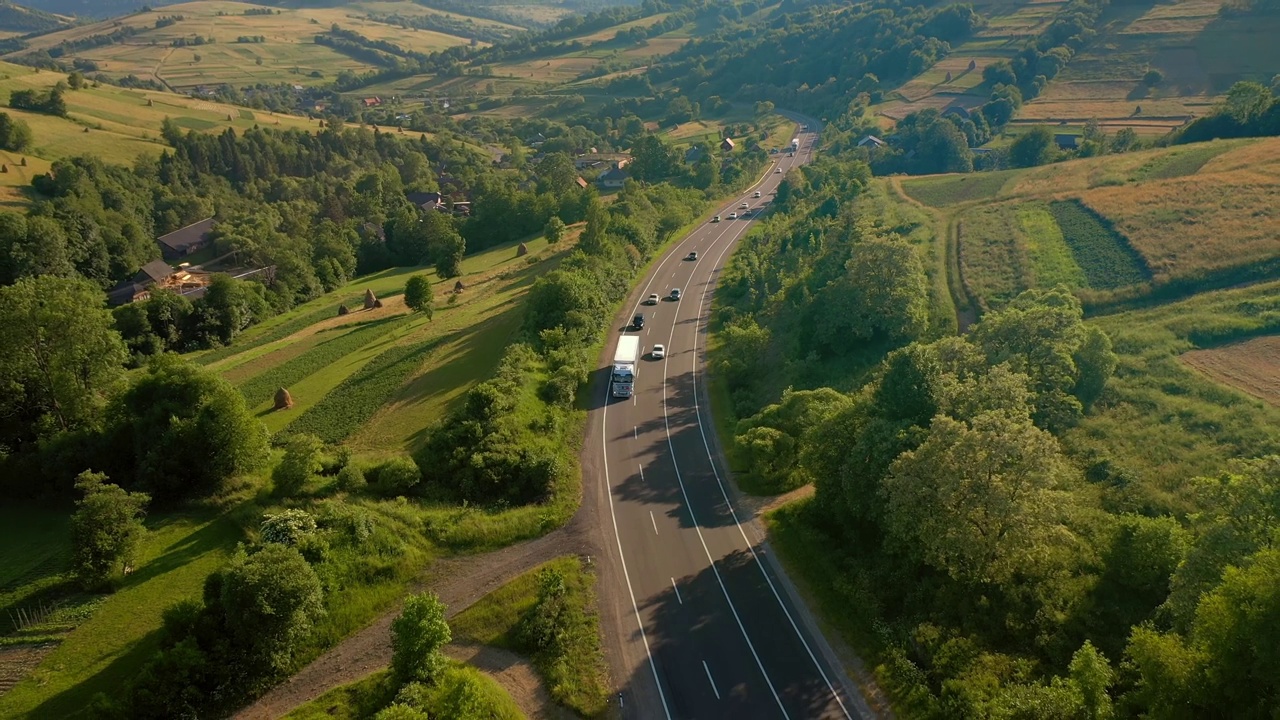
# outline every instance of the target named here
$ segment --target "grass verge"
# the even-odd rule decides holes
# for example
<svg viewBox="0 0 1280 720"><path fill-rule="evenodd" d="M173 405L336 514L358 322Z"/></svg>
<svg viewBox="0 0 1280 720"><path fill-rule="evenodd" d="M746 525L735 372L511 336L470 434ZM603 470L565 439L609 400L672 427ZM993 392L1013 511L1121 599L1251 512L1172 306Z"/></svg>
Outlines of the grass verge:
<svg viewBox="0 0 1280 720"><path fill-rule="evenodd" d="M546 682L553 699L587 718L601 716L606 708L607 684L596 611L595 578L576 557L561 557L521 575L482 598L453 619L452 624L456 638L509 649L530 657L536 669ZM541 575L548 570L564 578L565 595L558 619L563 638L558 646L542 649L532 645L522 631L523 624L539 610Z"/></svg>

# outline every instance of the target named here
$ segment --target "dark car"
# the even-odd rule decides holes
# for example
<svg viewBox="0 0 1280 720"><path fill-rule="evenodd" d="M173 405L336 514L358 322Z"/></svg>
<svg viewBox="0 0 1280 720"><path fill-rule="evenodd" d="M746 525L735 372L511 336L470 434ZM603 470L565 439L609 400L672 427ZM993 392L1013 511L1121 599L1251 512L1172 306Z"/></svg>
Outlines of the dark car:
<svg viewBox="0 0 1280 720"><path fill-rule="evenodd" d="M685 260L692 261L697 260L698 256L697 251L692 251L686 256Z"/></svg>
<svg viewBox="0 0 1280 720"><path fill-rule="evenodd" d="M637 329L643 329L645 322L645 315L638 313L633 317L632 324L633 328Z"/></svg>

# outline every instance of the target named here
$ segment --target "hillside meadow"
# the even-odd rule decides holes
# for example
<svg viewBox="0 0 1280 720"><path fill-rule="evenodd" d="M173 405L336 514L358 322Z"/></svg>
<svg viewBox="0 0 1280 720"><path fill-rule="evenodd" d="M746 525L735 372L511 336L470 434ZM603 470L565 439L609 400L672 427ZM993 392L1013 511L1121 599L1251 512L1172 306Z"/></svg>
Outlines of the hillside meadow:
<svg viewBox="0 0 1280 720"><path fill-rule="evenodd" d="M47 34L31 40L27 49L15 54L50 49L62 43L112 33L128 26L139 31L117 43L75 51L70 56L95 61L102 72L117 78L132 75L161 82L172 88L183 89L205 84L250 85L260 83L324 84L343 71L365 72L374 66L313 42L313 37L335 25L372 39L388 41L408 50L429 52L471 42L468 38L381 22L369 18L394 13L409 17L436 14L465 18L409 3L369 2L322 8L270 8L271 14L244 14L265 6L221 0L197 0ZM198 36L215 41L174 48L173 42ZM512 28L492 21L464 18L481 26ZM261 41L237 42L242 37Z"/></svg>
<svg viewBox="0 0 1280 720"><path fill-rule="evenodd" d="M525 242L530 254L516 258L516 244L501 245L465 258L459 279L440 280L426 268L396 269L370 276L253 327L231 346L191 356L243 389L256 379L336 344L347 352L338 357L313 357L312 372L292 379L288 386L298 404L291 410L270 412L270 404L256 403L258 414L273 431L284 430L326 404L333 409L313 431L338 428L363 465L412 449L423 431L449 410L470 386L488 377L521 322L523 296L533 279L553 268L572 246L571 239L552 249L539 237ZM224 563L237 542L254 537L262 514L278 510L265 474L238 480L215 498L195 508L152 512L136 569L113 595L81 597L60 616L28 628L19 640L42 639L57 643L38 653L8 654L0 647L0 677L24 678L0 698L0 717L82 717L96 692L110 691L133 676L157 646L163 609L198 592L207 574ZM551 501L502 511L462 508L446 503L411 503L352 495L343 501L405 541L403 551L369 582L352 583L336 593L306 655L312 657L389 607L433 557L449 552L489 549L535 535L576 503L576 487L555 487ZM34 513L24 508L21 514L5 517L0 537L0 610L38 606L42 597L67 597L69 546L62 510ZM426 273L436 295L433 320L406 311L399 295L408 276ZM330 513L336 490L329 479L292 504ZM364 313L359 302L367 288L385 300L383 308ZM337 305L346 303L355 311L337 318ZM466 287L450 304L455 281Z"/></svg>
<svg viewBox="0 0 1280 720"><path fill-rule="evenodd" d="M1274 234L1280 197L1280 139L1219 141L1081 160L1023 170L903 179L899 184L908 199L930 207L939 218L955 223L954 243L961 262L962 279L980 307L998 306L1023 290L1062 283L1080 292L1087 301L1099 302L1162 293L1186 294L1197 289L1274 276L1280 269L1280 239Z"/></svg>

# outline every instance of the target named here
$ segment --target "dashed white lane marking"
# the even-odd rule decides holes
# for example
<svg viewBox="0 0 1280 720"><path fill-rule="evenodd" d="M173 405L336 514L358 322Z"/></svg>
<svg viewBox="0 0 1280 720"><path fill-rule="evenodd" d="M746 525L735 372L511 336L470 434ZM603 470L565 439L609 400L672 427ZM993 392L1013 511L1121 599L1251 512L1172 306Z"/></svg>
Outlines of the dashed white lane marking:
<svg viewBox="0 0 1280 720"><path fill-rule="evenodd" d="M656 526L656 520L652 510L650 511L651 521L656 535L658 534L658 530Z"/></svg>
<svg viewBox="0 0 1280 720"><path fill-rule="evenodd" d="M681 596L679 592L678 587L673 577L671 580L673 588L679 604L683 604Z"/></svg>

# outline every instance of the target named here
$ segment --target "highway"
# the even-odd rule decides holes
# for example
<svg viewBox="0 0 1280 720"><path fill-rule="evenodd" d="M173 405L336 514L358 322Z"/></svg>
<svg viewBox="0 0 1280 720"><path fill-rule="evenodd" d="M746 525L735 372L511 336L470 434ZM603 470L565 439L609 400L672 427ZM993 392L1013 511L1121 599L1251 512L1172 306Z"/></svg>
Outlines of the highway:
<svg viewBox="0 0 1280 720"><path fill-rule="evenodd" d="M787 170L810 160L815 133L800 133L800 152L771 155L769 167L760 181L715 211L724 221L704 224L669 248L640 283L614 323L619 332L606 344L600 366L607 367L621 333L639 334L642 352L632 398L611 398L605 381L591 412L583 455L585 491L595 502L605 556L600 558L602 623L613 679L622 692L612 700L617 717L642 719L853 718L871 717L831 652L781 578L757 527L733 507L730 479L725 475L705 400L705 337L716 282L734 247L768 205ZM637 311L646 314L646 327L636 332L627 325ZM751 218L728 220L743 201L751 205ZM667 347L666 357L657 361L647 354L659 342ZM663 298L655 307L640 304L652 292ZM678 302L667 299L672 287L684 292Z"/></svg>

